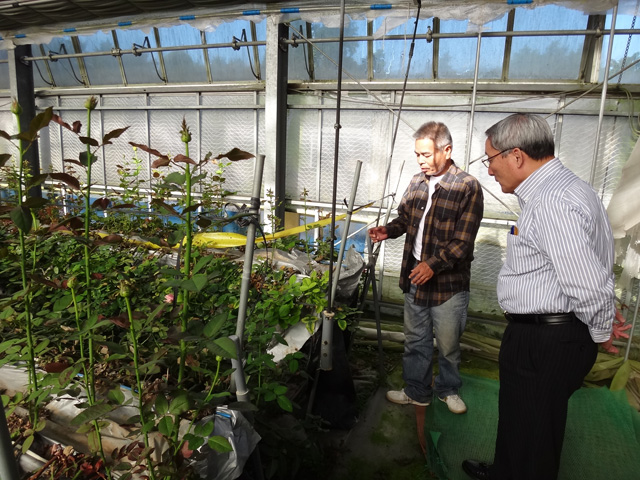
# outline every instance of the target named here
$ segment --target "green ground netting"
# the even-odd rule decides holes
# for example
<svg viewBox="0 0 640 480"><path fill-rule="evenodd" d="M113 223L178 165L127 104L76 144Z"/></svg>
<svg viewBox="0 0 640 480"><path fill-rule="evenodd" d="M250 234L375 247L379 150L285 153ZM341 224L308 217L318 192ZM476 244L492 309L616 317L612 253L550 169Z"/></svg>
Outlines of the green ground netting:
<svg viewBox="0 0 640 480"><path fill-rule="evenodd" d="M582 388L573 395L570 401L567 425L559 476L559 480L640 480L640 414L628 404L624 391L613 392L606 388ZM494 380L472 376L462 375L463 387L460 392L468 406L468 412L464 415L451 414L444 403L437 401L427 408L425 423L425 437L427 444L429 468L442 480L469 480L460 467L463 459L472 458L492 462L498 415L498 395L499 383Z"/></svg>

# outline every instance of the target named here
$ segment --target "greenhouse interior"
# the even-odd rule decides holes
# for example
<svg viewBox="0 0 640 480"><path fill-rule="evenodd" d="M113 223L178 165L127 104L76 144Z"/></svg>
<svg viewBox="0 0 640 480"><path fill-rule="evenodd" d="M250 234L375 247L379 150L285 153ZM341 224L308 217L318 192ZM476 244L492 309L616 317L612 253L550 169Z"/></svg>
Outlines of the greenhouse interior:
<svg viewBox="0 0 640 480"><path fill-rule="evenodd" d="M637 479L640 468L640 142L640 0L294 0L247 3L222 0L13 0L0 3L0 397L0 480L73 479L410 479L525 478L496 476L502 428L520 429L506 420L506 329L522 325L508 320L497 287L524 219L520 197L502 186L495 157L521 159L521 147L499 149L491 129L515 113L544 120L553 137L554 156L579 179L606 211L610 228L609 301L613 334L570 399L555 466L559 480ZM429 121L445 124L452 135L446 147L429 141L463 177L474 179L482 210L470 242L470 284L457 347L461 385L447 393L467 402L462 416L446 401L419 401L406 394L407 312L403 287L406 235L376 241L374 233L408 215L400 206L416 175L425 178L417 130ZM430 322L422 342L431 342L427 390L437 392L445 363L436 327L434 348ZM465 466L476 458L487 468L474 476ZM572 358L566 354L557 371L572 370ZM547 318L554 310L521 315ZM554 332L568 326L533 325ZM537 282L533 290L555 289ZM447 206L456 216L459 202Z"/></svg>

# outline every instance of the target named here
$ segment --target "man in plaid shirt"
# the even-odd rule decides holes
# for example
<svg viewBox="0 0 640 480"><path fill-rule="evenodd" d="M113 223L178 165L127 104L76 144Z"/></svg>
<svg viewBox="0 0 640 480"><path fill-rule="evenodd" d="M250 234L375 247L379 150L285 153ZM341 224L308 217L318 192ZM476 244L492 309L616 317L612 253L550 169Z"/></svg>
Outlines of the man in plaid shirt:
<svg viewBox="0 0 640 480"><path fill-rule="evenodd" d="M374 243L406 234L400 280L400 287L405 294L404 313L405 344L403 358L403 376L406 386L403 390L387 392L387 400L400 404L429 405L434 391L439 399L445 402L452 413L466 413L467 407L458 394L461 383L459 367L461 357L459 340L465 327L469 300L470 270L475 240L483 214L483 196L482 189L477 179L458 168L452 159L452 139L448 128L441 122L427 122L415 132L415 152L421 171L413 177L398 207L398 217L385 226L371 228L368 233ZM434 333L439 351L439 373L432 386L432 362Z"/></svg>

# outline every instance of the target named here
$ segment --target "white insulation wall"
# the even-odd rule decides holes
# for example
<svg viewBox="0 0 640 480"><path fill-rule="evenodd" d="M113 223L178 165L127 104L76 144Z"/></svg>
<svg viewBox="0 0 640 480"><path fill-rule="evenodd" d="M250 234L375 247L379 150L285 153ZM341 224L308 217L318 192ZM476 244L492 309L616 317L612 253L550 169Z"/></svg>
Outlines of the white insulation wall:
<svg viewBox="0 0 640 480"><path fill-rule="evenodd" d="M183 153L178 132L184 117L193 135L189 156L197 160L211 150L214 156L236 147L257 154L264 153L264 97L256 92L230 93L217 93L101 95L99 108L92 117L92 136L96 138L116 128L130 127L125 134L98 153L99 161L94 168L94 182L107 188L119 184L116 167L132 157L133 151L128 142L146 144L164 153ZM472 161L483 154L486 128L510 113L523 110L522 103L501 107L501 112L479 111L474 114L471 139L467 137L470 113L437 108L447 100L442 94L409 93L404 102L413 106L402 113L390 167L389 183L398 200L412 175L417 171L412 134L423 122L434 120L447 123L453 135L453 159L464 168L468 149L470 162L466 169L479 179L485 189L485 218L478 236L472 268L471 310L487 314L499 313L495 292L496 277L505 256L506 231L518 212L517 200L511 195L504 195L481 163ZM352 224L351 232L375 220L382 196L396 117L364 94L345 93L342 103L337 197L339 205L349 198L357 159L363 162L356 198L356 206L375 200L376 206L359 215ZM287 155L286 192L287 200L300 201L302 189L309 190L308 203L321 205L322 213L330 212L335 141L335 94L291 95L287 127ZM584 114L585 109L593 110L592 100L579 100L560 114L549 115L547 119L556 135L557 151L562 161L583 179L591 183L607 205L619 180L623 166L635 145L627 116L604 116L597 165L591 176L598 116ZM74 136L54 123L42 132L40 147L43 171L62 171L62 158L76 158L83 147ZM377 266L384 276L381 282L383 300L397 301L401 298L397 283L402 252L402 239L386 241ZM37 99L39 110L51 106L68 123L86 120L86 113L82 108L86 96L57 96ZM254 161L234 162L225 172L225 187L241 197L251 197ZM14 132L8 99L0 99L0 129ZM541 99L526 103L526 109L540 113L555 111L555 99ZM137 157L148 159L144 178L149 178L150 158L140 151ZM274 159L266 158L265 170L275 168ZM609 111L624 110L625 105L608 105ZM396 93L378 93L391 101ZM204 168L212 173L214 166L210 164Z"/></svg>

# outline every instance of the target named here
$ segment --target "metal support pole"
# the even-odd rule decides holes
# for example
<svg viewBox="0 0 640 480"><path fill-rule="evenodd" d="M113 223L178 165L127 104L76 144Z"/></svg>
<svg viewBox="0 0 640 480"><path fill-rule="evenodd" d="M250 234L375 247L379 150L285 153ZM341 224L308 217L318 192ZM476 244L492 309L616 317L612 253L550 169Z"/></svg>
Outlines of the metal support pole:
<svg viewBox="0 0 640 480"><path fill-rule="evenodd" d="M482 33L479 31L477 41L474 76L471 103L471 108L469 120L466 146L466 151L464 165L464 170L468 171L470 162L471 148L471 144L473 133L474 119L477 97L477 86L479 74L481 43Z"/></svg>
<svg viewBox="0 0 640 480"><path fill-rule="evenodd" d="M248 298L253 260L256 229L256 224L253 220L247 228L247 239L243 269L240 294L236 333L239 343L238 347L239 357L243 346L243 338L246 316ZM260 208L260 195L265 157L264 155L258 155L254 173L254 182L249 212L257 218Z"/></svg>
<svg viewBox="0 0 640 480"><path fill-rule="evenodd" d="M605 70L604 79L602 87L601 99L598 122L595 140L593 159L591 167L590 179L589 183L593 186L595 180L595 176L600 142L600 137L602 126L608 83L609 72L612 54L612 49L614 41L615 28L618 6L616 5L613 10L611 20L611 25Z"/></svg>
<svg viewBox="0 0 640 480"><path fill-rule="evenodd" d="M12 480L20 478L14 456L12 443L8 429L4 407L1 407L2 413L0 416L0 480Z"/></svg>
<svg viewBox="0 0 640 480"><path fill-rule="evenodd" d="M378 363L379 377L381 382L385 380L386 374L384 366L384 353L382 343L381 324L380 309L377 288L377 283L374 270L375 268L375 261L376 257L373 253L373 246L370 238L367 234L366 240L369 253L369 263L367 267L370 273L367 278L371 278L371 283L374 306L374 312L376 324L378 351Z"/></svg>
<svg viewBox="0 0 640 480"><path fill-rule="evenodd" d="M237 335L230 335L229 338L235 343L237 351L236 357L231 359L231 362L233 370L233 375L236 391L236 397L239 402L250 402L250 396L245 380L241 350L240 340Z"/></svg>
<svg viewBox="0 0 640 480"><path fill-rule="evenodd" d="M636 283L638 284L638 292L636 295L636 302L634 314L633 319L631 325L632 326L629 332L629 337L627 340L627 344L624 359L625 363L628 360L631 348L636 322L637 324L637 319L640 302L640 280L636 279Z"/></svg>
<svg viewBox="0 0 640 480"><path fill-rule="evenodd" d="M333 278L333 282L331 286L332 291L331 296L332 301L335 302L335 298L342 265L345 246L348 238L349 230L355 202L355 198L361 170L362 161L358 159L356 166L355 174L354 175L348 208L348 210L342 235L335 273ZM333 305L329 305L330 310L333 310Z"/></svg>

